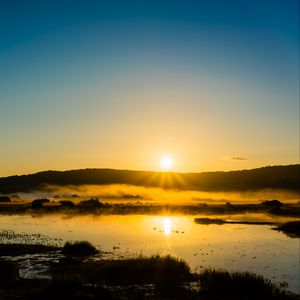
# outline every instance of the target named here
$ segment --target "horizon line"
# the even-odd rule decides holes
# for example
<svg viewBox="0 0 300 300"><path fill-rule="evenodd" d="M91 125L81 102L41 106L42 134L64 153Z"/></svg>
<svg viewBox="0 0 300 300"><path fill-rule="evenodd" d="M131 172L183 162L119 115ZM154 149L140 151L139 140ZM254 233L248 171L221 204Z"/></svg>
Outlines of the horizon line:
<svg viewBox="0 0 300 300"><path fill-rule="evenodd" d="M163 173L168 174L172 173L173 174L191 174L212 173L225 173L243 171L247 171L254 170L271 167L278 167L295 166L300 165L299 161L298 163L294 163L283 165L280 164L276 165L266 165L259 167L247 169L225 170L226 171L221 170L207 171L191 172L169 171L161 171L149 170L127 169L112 168L106 167L101 167L95 168L97 167L89 168L70 169L60 170L55 170L51 169L39 171L31 173L10 175L6 176L0 176L0 179L4 178L20 176L25 176L38 174L48 172L68 172L72 171L93 170L107 170L120 171L141 172Z"/></svg>

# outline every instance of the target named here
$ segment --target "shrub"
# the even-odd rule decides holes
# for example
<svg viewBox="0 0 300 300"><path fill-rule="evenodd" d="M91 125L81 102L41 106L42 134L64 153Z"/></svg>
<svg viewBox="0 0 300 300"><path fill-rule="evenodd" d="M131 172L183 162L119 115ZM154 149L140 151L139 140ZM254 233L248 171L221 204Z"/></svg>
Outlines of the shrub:
<svg viewBox="0 0 300 300"><path fill-rule="evenodd" d="M279 207L283 206L283 203L278 200L274 200L276 199L272 200L267 200L262 202L261 205L271 207Z"/></svg>
<svg viewBox="0 0 300 300"><path fill-rule="evenodd" d="M80 204L80 206L89 207L90 209L90 207L94 208L95 207L99 207L105 205L101 202L100 202L98 198L94 198L96 199L91 199L82 201L78 204Z"/></svg>
<svg viewBox="0 0 300 300"><path fill-rule="evenodd" d="M31 202L32 209L33 208L39 208L43 207L44 202L45 203L49 203L50 201L50 200L46 198L42 198L40 199L36 199Z"/></svg>
<svg viewBox="0 0 300 300"><path fill-rule="evenodd" d="M59 201L60 205L64 207L74 207L75 205L72 201L68 200L63 200Z"/></svg>
<svg viewBox="0 0 300 300"><path fill-rule="evenodd" d="M38 198L40 199L36 199L31 202L34 203L44 203L42 204L46 203L50 203L50 200L46 198Z"/></svg>

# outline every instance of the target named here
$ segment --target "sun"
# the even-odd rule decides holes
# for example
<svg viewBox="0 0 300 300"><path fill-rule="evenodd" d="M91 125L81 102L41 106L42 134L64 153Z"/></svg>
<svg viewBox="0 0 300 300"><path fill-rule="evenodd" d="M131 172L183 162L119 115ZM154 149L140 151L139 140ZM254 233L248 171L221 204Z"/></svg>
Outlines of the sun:
<svg viewBox="0 0 300 300"><path fill-rule="evenodd" d="M170 170L173 166L173 159L171 155L166 155L162 157L161 157L160 161L160 165L163 170Z"/></svg>

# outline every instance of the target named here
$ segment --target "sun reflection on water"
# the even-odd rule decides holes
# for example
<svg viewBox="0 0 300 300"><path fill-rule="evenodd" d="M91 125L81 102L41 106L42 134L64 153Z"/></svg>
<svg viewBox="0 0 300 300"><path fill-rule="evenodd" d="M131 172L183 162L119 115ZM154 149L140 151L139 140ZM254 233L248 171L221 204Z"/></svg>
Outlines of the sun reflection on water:
<svg viewBox="0 0 300 300"><path fill-rule="evenodd" d="M163 226L164 234L166 235L170 235L170 234L172 230L172 223L170 218L164 218L163 221Z"/></svg>

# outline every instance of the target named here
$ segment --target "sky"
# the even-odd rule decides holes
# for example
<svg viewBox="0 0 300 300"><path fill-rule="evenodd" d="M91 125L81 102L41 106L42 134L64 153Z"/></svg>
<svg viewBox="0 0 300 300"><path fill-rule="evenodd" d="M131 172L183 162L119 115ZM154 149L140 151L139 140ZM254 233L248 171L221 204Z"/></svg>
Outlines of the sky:
<svg viewBox="0 0 300 300"><path fill-rule="evenodd" d="M101 167L144 170L162 170L159 162L164 155L173 159L172 171L191 172L246 169L269 165L299 163L299 0L209 1L155 1L114 1L72 0L30 1L2 0L0 4L0 176L29 173L45 170L59 170Z"/></svg>

